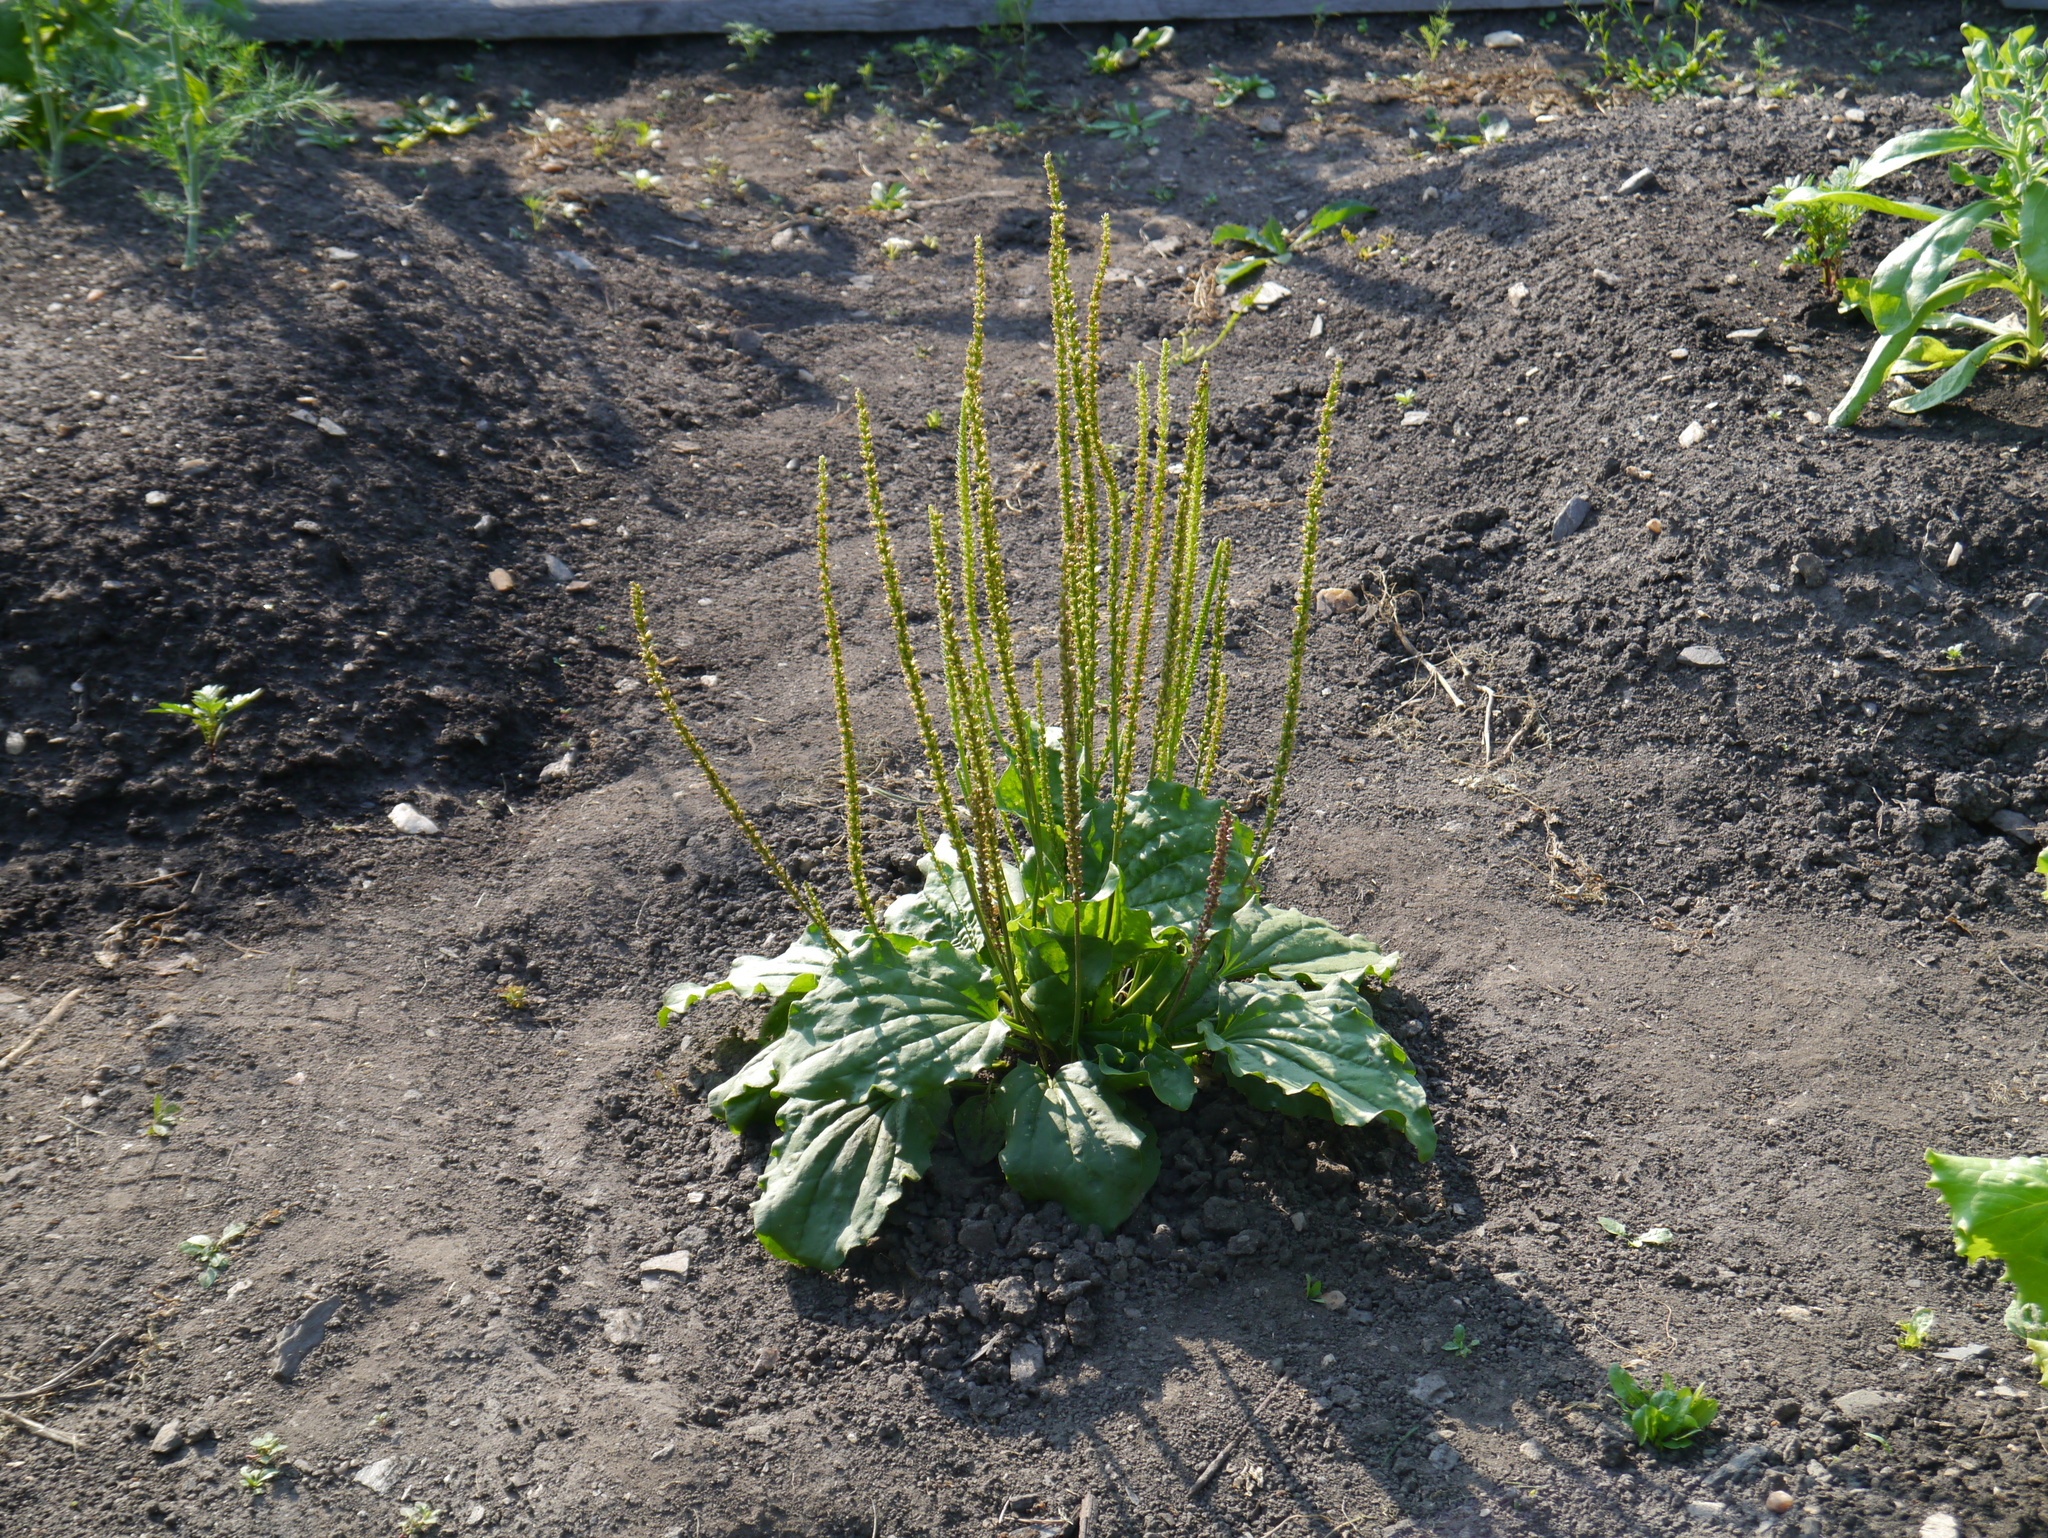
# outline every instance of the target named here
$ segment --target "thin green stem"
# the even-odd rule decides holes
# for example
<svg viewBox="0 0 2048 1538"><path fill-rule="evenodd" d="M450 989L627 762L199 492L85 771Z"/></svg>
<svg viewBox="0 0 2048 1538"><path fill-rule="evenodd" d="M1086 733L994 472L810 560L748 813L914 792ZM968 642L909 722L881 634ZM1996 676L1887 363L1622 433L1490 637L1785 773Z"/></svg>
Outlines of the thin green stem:
<svg viewBox="0 0 2048 1538"><path fill-rule="evenodd" d="M863 857L860 787L841 632L830 575L828 513L830 494L830 467L822 455L818 461L818 493L816 513L816 541L821 603L829 647L836 714L840 738L848 869L855 904L867 929L879 933L879 925L871 897Z"/></svg>

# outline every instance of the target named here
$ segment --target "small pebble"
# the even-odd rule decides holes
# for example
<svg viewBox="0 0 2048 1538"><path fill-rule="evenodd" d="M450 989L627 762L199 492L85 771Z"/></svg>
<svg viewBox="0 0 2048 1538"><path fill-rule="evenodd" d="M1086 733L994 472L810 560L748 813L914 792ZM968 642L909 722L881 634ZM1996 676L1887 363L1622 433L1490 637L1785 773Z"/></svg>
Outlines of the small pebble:
<svg viewBox="0 0 2048 1538"><path fill-rule="evenodd" d="M16 729L7 733L5 739L5 751L10 756L20 756L25 753L27 746L27 740L24 734Z"/></svg>
<svg viewBox="0 0 2048 1538"><path fill-rule="evenodd" d="M1357 607L1358 599L1349 588L1333 587L1321 591L1318 596L1318 608L1323 614L1332 616L1350 612Z"/></svg>
<svg viewBox="0 0 2048 1538"><path fill-rule="evenodd" d="M1566 504L1554 521L1552 531L1553 542L1559 542L1577 532L1583 525L1591 510L1590 501L1583 496L1574 496Z"/></svg>
<svg viewBox="0 0 2048 1538"><path fill-rule="evenodd" d="M1696 420L1691 422L1680 434L1679 441L1681 446L1687 448L1696 447L1708 437L1708 430Z"/></svg>
<svg viewBox="0 0 2048 1538"><path fill-rule="evenodd" d="M1817 588L1823 585L1826 579L1826 568L1822 559L1812 552L1803 552L1793 558L1792 571L1796 580L1805 586Z"/></svg>
<svg viewBox="0 0 2048 1538"><path fill-rule="evenodd" d="M406 801L393 806L388 814L390 821L400 832L423 836L431 836L440 833L439 824L433 819L424 815Z"/></svg>
<svg viewBox="0 0 2048 1538"><path fill-rule="evenodd" d="M550 577L557 582L567 582L575 576L574 570L557 556L550 554L545 559L546 568Z"/></svg>
<svg viewBox="0 0 2048 1538"><path fill-rule="evenodd" d="M1665 525L1661 519L1652 518L1645 523L1646 532L1653 536L1661 536L1665 531Z"/></svg>
<svg viewBox="0 0 2048 1538"><path fill-rule="evenodd" d="M1348 1306L1345 1294L1335 1289L1326 1289L1314 1300L1321 1306L1333 1312L1341 1312Z"/></svg>
<svg viewBox="0 0 2048 1538"><path fill-rule="evenodd" d="M1482 45L1489 49L1504 50L1524 47L1525 40L1521 34L1511 30L1501 30L1487 33L1482 40Z"/></svg>
<svg viewBox="0 0 2048 1538"><path fill-rule="evenodd" d="M1765 1509L1774 1514L1782 1514L1791 1510L1795 1504L1795 1498L1787 1491L1779 1490L1770 1493L1765 1500Z"/></svg>
<svg viewBox="0 0 2048 1538"><path fill-rule="evenodd" d="M1619 287L1622 281L1617 275L1600 268L1595 268L1590 272L1593 279L1602 286L1611 289Z"/></svg>
<svg viewBox="0 0 2048 1538"><path fill-rule="evenodd" d="M1672 361L1684 361L1690 357L1689 349L1682 347L1670 349L1668 356Z"/></svg>
<svg viewBox="0 0 2048 1538"><path fill-rule="evenodd" d="M147 506L156 507L161 507L169 504L172 499L169 493L156 490L145 493L144 501Z"/></svg>
<svg viewBox="0 0 2048 1538"><path fill-rule="evenodd" d="M1642 192L1659 190L1660 186L1655 170L1647 166L1635 171L1616 188L1616 196L1624 196Z"/></svg>
<svg viewBox="0 0 2048 1538"><path fill-rule="evenodd" d="M495 591L503 593L513 590L515 583L514 579L509 572L504 569L500 568L491 570L488 576L488 582Z"/></svg>
<svg viewBox="0 0 2048 1538"><path fill-rule="evenodd" d="M1430 419L1428 410L1417 409L1409 411L1403 414L1401 425L1407 427L1426 425Z"/></svg>
<svg viewBox="0 0 2048 1538"><path fill-rule="evenodd" d="M1708 645L1701 644L1686 647L1680 651L1679 658L1690 665L1703 668L1718 668L1726 665L1727 660L1724 654L1716 648Z"/></svg>

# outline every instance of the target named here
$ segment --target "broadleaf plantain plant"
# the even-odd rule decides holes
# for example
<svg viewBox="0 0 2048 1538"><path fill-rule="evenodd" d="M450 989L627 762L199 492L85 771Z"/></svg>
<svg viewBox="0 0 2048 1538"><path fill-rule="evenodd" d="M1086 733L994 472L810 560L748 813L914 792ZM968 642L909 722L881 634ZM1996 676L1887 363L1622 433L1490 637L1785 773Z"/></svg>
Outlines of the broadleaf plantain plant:
<svg viewBox="0 0 2048 1538"><path fill-rule="evenodd" d="M1399 958L1315 918L1262 903L1258 881L1293 756L1338 376L1326 394L1302 537L1293 643L1273 778L1256 832L1208 792L1225 732L1224 633L1230 542L1204 547L1203 520L1209 386L1203 375L1172 466L1173 410L1165 353L1155 377L1136 369L1137 450L1126 478L1101 424L1100 300L1110 249L1107 220L1086 312L1070 272L1059 183L1048 160L1058 510L1061 521L1057 678L1035 669L1030 702L1019 673L983 395L985 273L980 266L956 437L955 511L927 510L941 698L926 691L863 399L857 401L867 508L904 683L931 779L923 889L876 908L864 862L861 796L827 535L828 466L820 460L817 531L821 608L840 736L849 888L859 928L833 928L817 890L796 880L729 792L664 681L637 586L632 609L648 676L677 734L806 927L780 957L740 956L725 980L668 989L661 1024L717 992L770 999L755 1056L711 1095L731 1128L779 1127L753 1219L761 1243L783 1260L831 1269L873 1234L947 1128L969 1159L995 1157L1021 1197L1059 1202L1076 1222L1112 1228L1130 1216L1160 1169L1147 1103L1187 1109L1203 1079L1230 1078L1255 1105L1355 1126L1386 1116L1427 1159L1436 1137L1423 1091L1401 1048L1376 1022L1365 991L1388 979Z"/></svg>
<svg viewBox="0 0 2048 1538"><path fill-rule="evenodd" d="M2023 26L1995 45L1984 30L1966 24L1964 57L1971 77L1948 105L1953 126L1916 130L1892 138L1866 159L1845 188L1828 182L1786 187L1767 206L1781 222L1811 203L1858 207L1922 222L1923 226L1887 255L1867 280L1844 282L1844 292L1880 332L1862 368L1829 418L1831 426L1851 425L1891 377L1941 371L1922 388L1891 403L1892 409L1909 414L1929 410L1961 394L1985 363L2001 361L2034 368L2044 357L2044 305L2048 305L2048 48L2033 44L2034 28ZM1974 193L1972 200L1955 209L1885 197L1866 190L1872 183L1925 159L1960 154L1948 167L1950 180ZM2019 300L2018 312L1985 319L1958 307L1999 289ZM1935 333L1961 330L1983 338L1971 347L1956 347ZM1972 159L1992 157L1989 171L1970 169Z"/></svg>

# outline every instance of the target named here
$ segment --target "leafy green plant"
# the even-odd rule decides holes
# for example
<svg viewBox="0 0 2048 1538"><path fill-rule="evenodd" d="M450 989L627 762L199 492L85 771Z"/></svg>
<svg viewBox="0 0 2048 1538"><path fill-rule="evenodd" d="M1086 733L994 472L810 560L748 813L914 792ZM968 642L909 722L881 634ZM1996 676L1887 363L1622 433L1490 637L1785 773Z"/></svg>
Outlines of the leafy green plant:
<svg viewBox="0 0 2048 1538"><path fill-rule="evenodd" d="M140 1131L143 1136L161 1139L167 1139L181 1118L182 1106L175 1102L168 1101L159 1093L154 1096L146 1123Z"/></svg>
<svg viewBox="0 0 2048 1538"><path fill-rule="evenodd" d="M164 701L151 706L147 712L177 716L188 720L199 733L207 752L209 763L214 760L227 717L247 707L263 695L261 690L230 697L220 685L208 685L195 689L190 702Z"/></svg>
<svg viewBox="0 0 2048 1538"><path fill-rule="evenodd" d="M895 52L909 59L917 75L921 95L929 96L949 82L954 76L978 61L977 51L964 45L941 42L920 35L912 41L895 45Z"/></svg>
<svg viewBox="0 0 2048 1538"><path fill-rule="evenodd" d="M1219 69L1212 69L1207 82L1217 90L1214 105L1219 108L1230 108L1247 96L1260 100L1273 100L1277 94L1274 85L1264 77L1254 74L1236 74Z"/></svg>
<svg viewBox="0 0 2048 1538"><path fill-rule="evenodd" d="M361 136L357 133L316 123L300 124L295 130L295 141L300 147L322 149L333 153L353 146ZM344 117L338 121L351 121Z"/></svg>
<svg viewBox="0 0 2048 1538"><path fill-rule="evenodd" d="M1510 120L1503 114L1496 114L1483 110L1479 114L1479 131L1475 133L1455 133L1432 105L1425 110L1424 122L1420 129L1410 129L1411 133L1424 138L1439 148L1449 145L1481 145L1505 141L1511 130Z"/></svg>
<svg viewBox="0 0 2048 1538"><path fill-rule="evenodd" d="M874 212L902 210L908 196L908 188L902 183L876 181L872 184L867 207Z"/></svg>
<svg viewBox="0 0 2048 1538"><path fill-rule="evenodd" d="M1412 407L1418 397L1418 392L1411 387L1393 392L1392 398L1396 405L1405 410Z"/></svg>
<svg viewBox="0 0 2048 1538"><path fill-rule="evenodd" d="M1159 142L1152 130L1157 124L1171 115L1171 109L1163 108L1147 112L1136 102L1111 104L1104 118L1083 124L1084 131L1102 133L1114 141L1148 146Z"/></svg>
<svg viewBox="0 0 2048 1538"><path fill-rule="evenodd" d="M776 35L773 31L759 25L742 21L730 21L724 24L723 32L728 44L742 51L742 59L733 65L727 65L728 69L755 62L766 47L774 41Z"/></svg>
<svg viewBox="0 0 2048 1538"><path fill-rule="evenodd" d="M202 1288L212 1288L233 1263L234 1256L231 1249L250 1231L250 1225L238 1222L228 1225L217 1238L202 1233L191 1236L180 1245L180 1251L196 1260L200 1268L199 1281Z"/></svg>
<svg viewBox="0 0 2048 1538"><path fill-rule="evenodd" d="M1468 1336L1465 1326L1461 1323L1454 1326L1452 1337L1440 1346L1441 1350L1457 1355L1462 1359L1469 1358L1478 1343L1476 1339Z"/></svg>
<svg viewBox="0 0 2048 1538"><path fill-rule="evenodd" d="M1434 63L1439 59L1451 37L1455 25L1450 16L1450 0L1445 0L1439 9L1420 25L1415 33L1407 35L1422 48L1429 62Z"/></svg>
<svg viewBox="0 0 2048 1538"><path fill-rule="evenodd" d="M112 0L18 0L0 7L0 145L19 134L37 157L46 189L59 189L91 167L69 165L67 155L76 146L110 146L123 123L142 111L146 100L133 86L138 39L123 26L122 8Z"/></svg>
<svg viewBox="0 0 2048 1538"><path fill-rule="evenodd" d="M1250 252L1226 262L1217 272L1217 282L1226 289L1263 271L1270 264L1289 265L1314 237L1351 221L1372 217L1377 211L1368 205L1349 203L1326 205L1290 230L1273 216L1257 229L1237 223L1222 224L1212 233L1211 244L1250 247Z"/></svg>
<svg viewBox="0 0 2048 1538"><path fill-rule="evenodd" d="M1879 333L1851 387L1830 413L1831 426L1852 425L1890 378L1940 370L1933 382L1889 404L1895 412L1922 413L1961 394L1985 364L2000 361L2031 369L2043 360L2044 300L2048 300L2048 181L2039 173L2043 146L2048 144L2048 51L2033 43L2034 28L2021 27L1996 46L1980 28L1963 27L1971 78L1948 105L1953 126L1910 131L1886 142L1863 163L1850 188L1793 187L1777 203L1781 207L1812 203L1864 208L1924 223L1887 255L1865 282L1843 287ZM1871 184L1927 158L1959 154L1947 167L1952 181L1977 195L1955 210L1865 191ZM1958 307L1990 291L2008 292L2019 301L2019 313L1984 319ZM1955 347L1935 334L1958 329L1984 338L1968 349ZM1989 171L1970 169L1977 157L1990 157Z"/></svg>
<svg viewBox="0 0 2048 1538"><path fill-rule="evenodd" d="M455 99L427 94L406 104L399 113L381 120L382 133L372 136L373 142L383 145L385 154L402 154L435 137L453 137L463 135L492 120L493 114L481 104L469 113L461 112Z"/></svg>
<svg viewBox="0 0 2048 1538"><path fill-rule="evenodd" d="M254 1465L243 1465L238 1472L237 1484L243 1491L252 1495L260 1495L267 1492L280 1473L278 1469Z"/></svg>
<svg viewBox="0 0 2048 1538"><path fill-rule="evenodd" d="M1675 9L1691 22L1691 37L1682 37L1669 19L1653 26L1656 9L1646 0L1611 0L1591 10L1568 6L1567 12L1585 33L1585 51L1599 60L1606 84L1644 93L1659 102L1680 94L1702 94L1711 88L1727 55L1726 34L1720 29L1703 30L1703 0L1686 0ZM1619 22L1621 40L1614 35Z"/></svg>
<svg viewBox="0 0 2048 1538"><path fill-rule="evenodd" d="M1850 31L1857 35L1867 34L1871 27L1875 18L1867 6L1859 3L1854 7L1849 24Z"/></svg>
<svg viewBox="0 0 2048 1538"><path fill-rule="evenodd" d="M1906 1319L1895 1321L1895 1327L1898 1332L1896 1343L1903 1350L1919 1350L1926 1346L1937 1315L1931 1310L1921 1306L1913 1310Z"/></svg>
<svg viewBox="0 0 2048 1538"><path fill-rule="evenodd" d="M141 0L137 15L148 30L147 103L134 142L178 178L178 196L145 190L140 197L153 212L184 229L182 267L189 272L200 264L203 232L224 243L241 222L202 232L208 189L227 161L248 159L243 146L268 131L303 118L333 119L338 111L331 100L333 87L320 87L296 68L283 67L257 43L242 40L211 15L187 9L181 0ZM234 2L220 7L227 15L247 14Z"/></svg>
<svg viewBox="0 0 2048 1538"><path fill-rule="evenodd" d="M1366 991L1390 977L1396 958L1315 918L1265 905L1258 881L1292 769L1338 376L1325 397L1303 528L1292 647L1271 780L1256 830L1209 794L1227 725L1223 646L1231 554L1227 539L1205 554L1203 519L1209 392L1206 374L1177 436L1165 348L1157 378L1138 370L1135 453L1111 450L1099 401L1102 288L1111 253L1107 223L1086 305L1070 275L1066 209L1048 156L1056 475L1062 530L1054 675L1021 679L984 400L986 269L980 262L955 438L955 511L927 513L936 658L920 659L862 395L855 395L867 508L901 674L926 763L923 889L878 906L864 858L867 832L828 543L829 464L820 460L816 530L821 608L840 737L848 903L858 927L836 929L815 886L801 883L736 801L668 689L637 586L633 615L649 679L679 739L806 927L781 957L741 956L723 981L674 985L662 998L662 1024L715 993L769 999L754 1057L709 1096L731 1128L779 1127L753 1219L761 1243L781 1259L830 1269L870 1238L946 1129L971 1157L997 1156L1010 1186L1028 1201L1058 1201L1077 1222L1112 1229L1129 1217L1160 1169L1147 1103L1187 1109L1202 1073L1231 1081L1254 1105L1352 1126L1385 1117L1429 1158L1435 1135L1425 1096L1398 1044L1376 1023ZM936 702L925 685L927 659L943 684Z"/></svg>
<svg viewBox="0 0 2048 1538"><path fill-rule="evenodd" d="M426 1502L421 1501L403 1509L401 1513L401 1533L411 1538L437 1531L441 1523L440 1514Z"/></svg>
<svg viewBox="0 0 2048 1538"><path fill-rule="evenodd" d="M1655 1247L1660 1248L1673 1242L1677 1236L1669 1228L1655 1227L1632 1234L1625 1224L1618 1220L1600 1215L1596 1220L1600 1227L1612 1235L1623 1240L1631 1248Z"/></svg>
<svg viewBox="0 0 2048 1538"><path fill-rule="evenodd" d="M1854 190L1863 167L1861 160L1852 160L1831 170L1825 178L1795 177L1773 188L1762 203L1742 210L1750 215L1773 218L1775 230L1791 224L1800 240L1786 261L1786 266L1811 266L1818 269L1829 297L1840 295L1844 273L1843 262L1849 239L1867 211L1857 204L1815 201L1803 197L1787 202L1794 190L1809 188L1831 191Z"/></svg>
<svg viewBox="0 0 2048 1538"><path fill-rule="evenodd" d="M1174 37L1174 27L1144 27L1129 39L1118 33L1109 45L1096 47L1088 63L1089 72L1100 75L1111 75L1133 68L1145 59L1168 46Z"/></svg>
<svg viewBox="0 0 2048 1538"><path fill-rule="evenodd" d="M829 118L841 90L838 82L823 82L804 92L804 99L813 109L821 120Z"/></svg>
<svg viewBox="0 0 2048 1538"><path fill-rule="evenodd" d="M930 409L925 418L924 425L928 431L940 431L944 426L944 419L943 412L937 408Z"/></svg>
<svg viewBox="0 0 2048 1538"><path fill-rule="evenodd" d="M1304 1295L1310 1301L1315 1301L1321 1298L1324 1291L1324 1284L1312 1274L1304 1274Z"/></svg>
<svg viewBox="0 0 2048 1538"><path fill-rule="evenodd" d="M266 1433L250 1439L252 1461L266 1468L278 1468L288 1461L289 1449L282 1439L272 1433Z"/></svg>
<svg viewBox="0 0 2048 1538"><path fill-rule="evenodd" d="M530 993L526 986L513 981L499 990L497 996L506 1008L516 1011L527 1009L532 1002Z"/></svg>
<svg viewBox="0 0 2048 1538"><path fill-rule="evenodd" d="M1608 1379L1611 1391L1627 1412L1628 1423L1639 1444L1667 1451L1684 1448L1715 1420L1720 1403L1705 1394L1704 1387L1682 1389L1666 1372L1661 1389L1645 1391L1622 1365L1611 1366Z"/></svg>
<svg viewBox="0 0 2048 1538"><path fill-rule="evenodd" d="M2048 1158L1983 1158L1947 1155L1931 1151L1925 1156L1934 1173L1930 1181L1949 1209L1958 1255L1966 1261L1997 1259L2005 1264L2005 1277L2015 1292L2002 1320L2009 1331L2024 1342L2044 1383L2048 1383Z"/></svg>

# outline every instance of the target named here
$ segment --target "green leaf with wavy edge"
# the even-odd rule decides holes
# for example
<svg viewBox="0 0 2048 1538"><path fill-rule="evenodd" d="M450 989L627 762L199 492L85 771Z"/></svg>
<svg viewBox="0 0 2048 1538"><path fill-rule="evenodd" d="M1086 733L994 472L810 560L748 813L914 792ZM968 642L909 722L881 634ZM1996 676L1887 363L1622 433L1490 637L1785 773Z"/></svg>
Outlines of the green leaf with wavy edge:
<svg viewBox="0 0 2048 1538"><path fill-rule="evenodd" d="M1306 234L1312 236L1353 219L1364 219L1372 217L1377 211L1374 207L1360 203L1347 203L1335 205L1326 205L1317 210L1308 223Z"/></svg>
<svg viewBox="0 0 2048 1538"><path fill-rule="evenodd" d="M1063 900L1045 903L1043 925L1014 925L1012 931L1021 974L1025 982L1024 1003L1045 1040L1069 1041L1076 1018L1083 1024L1109 1017L1124 970L1140 961L1156 944L1147 914L1128 907L1113 888L1108 897L1079 904L1079 957L1078 978L1072 955L1076 938L1076 905ZM1081 993L1077 1017L1075 991Z"/></svg>
<svg viewBox="0 0 2048 1538"><path fill-rule="evenodd" d="M1178 1111L1188 1111L1193 1101L1197 1086L1192 1067L1183 1055L1166 1048L1156 1048L1144 1055L1142 1066L1148 1086L1161 1102Z"/></svg>
<svg viewBox="0 0 2048 1538"><path fill-rule="evenodd" d="M1422 1160L1433 1157L1436 1135L1425 1095L1401 1047L1374 1021L1368 1001L1347 983L1335 982L1308 994L1288 983L1254 979L1221 984L1217 1018L1202 1028L1205 1043L1231 1075L1261 1078L1290 1094L1312 1094L1327 1100L1339 1124L1364 1125L1383 1115L1396 1120Z"/></svg>
<svg viewBox="0 0 2048 1538"><path fill-rule="evenodd" d="M751 1210L757 1236L770 1253L788 1262L830 1270L842 1265L848 1251L873 1237L900 1196L902 1182L923 1175L939 1125L930 1105L917 1097L879 1098L857 1102L788 1100L778 1118L785 1129L773 1148L761 1195Z"/></svg>
<svg viewBox="0 0 2048 1538"><path fill-rule="evenodd" d="M782 955L771 958L753 955L737 956L726 979L713 983L677 983L664 992L657 1020L658 1026L665 1028L673 1016L679 1015L708 997L729 991L742 998L808 991L832 964L838 954L825 941L816 925L808 926ZM842 945L851 946L860 936L860 931L832 931Z"/></svg>
<svg viewBox="0 0 2048 1538"><path fill-rule="evenodd" d="M1215 955L1214 975L1236 980L1264 973L1312 987L1339 980L1355 985L1367 978L1380 985L1391 979L1400 954L1383 952L1377 943L1356 935L1347 936L1327 922L1292 910L1268 908L1256 899L1247 902L1209 948Z"/></svg>
<svg viewBox="0 0 2048 1538"><path fill-rule="evenodd" d="M977 958L943 944L901 950L886 938L864 937L793 1009L773 1087L790 1098L863 1100L872 1093L913 1094L966 1080L1001 1057L1011 1026L998 1015L997 989L991 973Z"/></svg>
<svg viewBox="0 0 2048 1538"><path fill-rule="evenodd" d="M1019 1064L1006 1075L997 1093L1010 1128L1000 1162L1010 1185L1024 1201L1057 1200L1078 1225L1097 1224L1107 1233L1123 1223L1158 1177L1159 1157L1152 1131L1120 1096L1102 1085L1100 1070L1090 1062L1069 1062L1050 1078L1034 1064Z"/></svg>
<svg viewBox="0 0 2048 1538"><path fill-rule="evenodd" d="M907 935L926 942L944 942L966 952L979 952L984 942L984 934L974 908L973 897L950 836L941 836L932 851L916 861L926 878L922 891L901 895L889 904L882 916L882 927L888 932Z"/></svg>
<svg viewBox="0 0 2048 1538"><path fill-rule="evenodd" d="M2048 1158L1987 1158L1946 1155L1930 1150L1925 1156L1934 1173L1929 1183L1949 1207L1958 1255L1967 1260L1993 1258L2002 1261L2015 1296L2003 1319L2009 1331L2027 1343L2044 1382L2048 1382Z"/></svg>
<svg viewBox="0 0 2048 1538"><path fill-rule="evenodd" d="M1969 352L1923 389L1913 394L1891 402L1891 409L1904 414L1917 414L1944 404L1967 388L1983 364L1991 360L1993 354L2003 349L2018 347L2024 357L2028 339L2022 334L2008 334L2002 337L1993 337Z"/></svg>
<svg viewBox="0 0 2048 1538"><path fill-rule="evenodd" d="M1915 233L1890 252L1873 273L1867 307L1878 330L1887 335L1913 331L1926 311L1928 298L1944 283L1972 235L1999 206L1997 199L1980 199L1950 212Z"/></svg>
<svg viewBox="0 0 2048 1538"><path fill-rule="evenodd" d="M1214 854L1217 824L1227 805L1178 782L1155 778L1143 790L1126 797L1124 826L1116 844L1115 857L1125 902L1148 913L1156 929L1193 933L1204 912L1209 871ZM1248 898L1253 832L1241 823L1233 829L1212 927L1221 928Z"/></svg>
<svg viewBox="0 0 2048 1538"><path fill-rule="evenodd" d="M1999 141L1978 130L1960 127L1946 127L1912 131L1895 137L1879 147L1865 162L1857 178L1858 187L1864 186L1914 163L1936 155L1998 149Z"/></svg>

